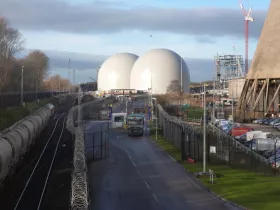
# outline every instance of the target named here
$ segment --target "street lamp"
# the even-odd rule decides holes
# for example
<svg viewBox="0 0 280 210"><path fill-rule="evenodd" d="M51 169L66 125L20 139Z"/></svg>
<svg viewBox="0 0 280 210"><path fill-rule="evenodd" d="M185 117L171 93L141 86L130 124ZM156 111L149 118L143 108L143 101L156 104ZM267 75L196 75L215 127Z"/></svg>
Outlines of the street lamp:
<svg viewBox="0 0 280 210"><path fill-rule="evenodd" d="M203 95L204 101L204 116L203 131L203 171L205 174L206 170L206 85L204 82L204 97Z"/></svg>
<svg viewBox="0 0 280 210"><path fill-rule="evenodd" d="M23 105L23 78L24 70L24 66L22 66L21 75L21 105Z"/></svg>
<svg viewBox="0 0 280 210"><path fill-rule="evenodd" d="M152 72L151 63L151 59L150 61L149 69L150 71L150 81L151 79L150 84L151 82L150 86L151 84L150 93L150 103L152 107ZM150 51L152 48L152 41L153 35L150 35Z"/></svg>

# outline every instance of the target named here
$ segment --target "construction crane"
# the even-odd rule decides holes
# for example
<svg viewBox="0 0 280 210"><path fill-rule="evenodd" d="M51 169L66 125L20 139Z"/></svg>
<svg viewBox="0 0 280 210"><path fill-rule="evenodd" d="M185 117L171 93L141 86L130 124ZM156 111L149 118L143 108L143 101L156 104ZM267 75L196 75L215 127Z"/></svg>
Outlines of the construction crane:
<svg viewBox="0 0 280 210"><path fill-rule="evenodd" d="M240 0L239 3L240 1L240 6L243 13L245 17L245 76L248 72L248 52L249 48L248 44L249 32L249 22L253 22L254 20L255 19L251 17L252 10L251 6L248 12L246 11L245 10L242 3L241 2Z"/></svg>

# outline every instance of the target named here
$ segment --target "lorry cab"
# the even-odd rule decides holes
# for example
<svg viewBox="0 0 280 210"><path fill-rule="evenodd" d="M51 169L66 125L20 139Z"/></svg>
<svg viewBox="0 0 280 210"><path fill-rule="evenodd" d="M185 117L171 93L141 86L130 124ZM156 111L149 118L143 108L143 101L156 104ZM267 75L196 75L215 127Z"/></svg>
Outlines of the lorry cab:
<svg viewBox="0 0 280 210"><path fill-rule="evenodd" d="M144 124L145 118L143 114L130 114L127 118L127 128L128 136L136 135L143 136L144 132Z"/></svg>

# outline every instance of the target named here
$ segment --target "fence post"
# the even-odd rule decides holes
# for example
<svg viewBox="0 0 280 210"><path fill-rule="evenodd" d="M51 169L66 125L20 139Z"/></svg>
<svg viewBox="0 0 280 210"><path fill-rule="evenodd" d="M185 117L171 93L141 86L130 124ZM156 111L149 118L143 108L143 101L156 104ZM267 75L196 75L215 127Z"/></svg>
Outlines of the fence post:
<svg viewBox="0 0 280 210"><path fill-rule="evenodd" d="M231 165L231 156L230 158L231 154L231 138L229 135L228 140L228 164Z"/></svg>
<svg viewBox="0 0 280 210"><path fill-rule="evenodd" d="M182 161L186 160L185 147L185 129L183 125L181 128L181 157Z"/></svg>
<svg viewBox="0 0 280 210"><path fill-rule="evenodd" d="M101 125L101 142L100 140L101 144L100 143L101 150L101 160L103 157L103 130Z"/></svg>
<svg viewBox="0 0 280 210"><path fill-rule="evenodd" d="M95 133L92 133L93 140L92 138L93 142L92 141L92 146L93 152L92 150L93 156L93 162L95 159Z"/></svg>

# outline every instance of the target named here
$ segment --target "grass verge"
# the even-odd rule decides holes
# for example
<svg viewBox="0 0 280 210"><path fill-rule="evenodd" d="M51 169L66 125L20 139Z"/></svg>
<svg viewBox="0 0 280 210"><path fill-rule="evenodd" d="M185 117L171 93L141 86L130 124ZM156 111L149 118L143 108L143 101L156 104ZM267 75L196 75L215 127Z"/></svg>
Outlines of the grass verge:
<svg viewBox="0 0 280 210"><path fill-rule="evenodd" d="M14 124L14 123L27 116L41 107L50 102L52 98L49 98L41 100L39 102L35 102L27 103L25 107L19 106L10 107L5 109L0 109L0 131L5 129Z"/></svg>
<svg viewBox="0 0 280 210"><path fill-rule="evenodd" d="M199 180L215 193L224 198L235 203L243 206L250 209L259 210L273 210L280 209L280 201L279 197L280 189L280 178L276 176L266 176L257 174L243 170L233 169L227 166L215 165L207 165L207 171L210 167L215 173L221 175L220 177L214 179L215 183L210 185L209 178L205 177L199 178ZM197 163L193 164L187 163L181 161L181 151L168 142L164 138L161 134L158 135L158 139L156 140L154 132L151 132L151 137L159 147L165 151L184 166L189 172L198 172L202 171L202 163Z"/></svg>

